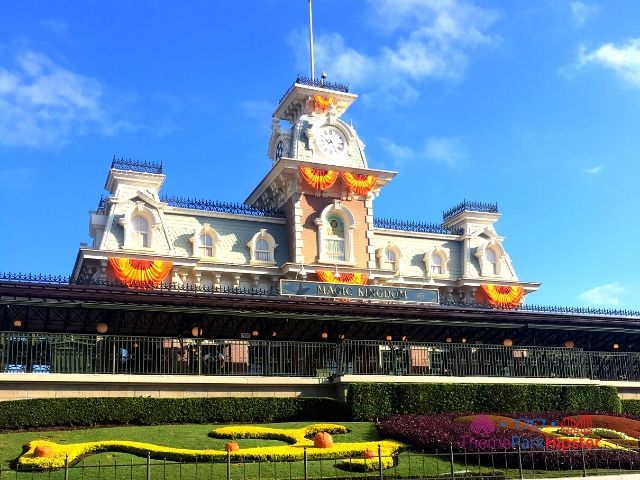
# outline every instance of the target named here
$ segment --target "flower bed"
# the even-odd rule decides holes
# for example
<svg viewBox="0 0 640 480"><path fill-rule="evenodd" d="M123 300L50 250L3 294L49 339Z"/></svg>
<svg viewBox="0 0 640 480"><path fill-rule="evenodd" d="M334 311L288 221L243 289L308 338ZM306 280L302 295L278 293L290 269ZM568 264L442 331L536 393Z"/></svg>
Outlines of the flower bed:
<svg viewBox="0 0 640 480"><path fill-rule="evenodd" d="M522 452L521 460L525 468L545 467L551 469L582 468L583 456L585 468L607 468L613 466L623 468L637 468L640 464L640 454L628 448L633 443L637 444L638 436L633 435L640 425L640 421L620 416L600 415L589 415L591 425L586 429L576 428L576 432L572 434L561 428L562 419L578 421L579 417L568 417L558 412L550 414L517 414L508 416L490 415L473 416L456 414L418 415L395 415L379 425L380 434L387 438L393 438L429 452L454 450L454 452ZM484 460L496 462L494 466L517 466L517 455L497 455L492 459L488 456L483 456Z"/></svg>
<svg viewBox="0 0 640 480"><path fill-rule="evenodd" d="M146 457L149 453L152 458L186 462L197 461L225 461L228 454L232 460L269 461L299 461L303 459L305 447L308 459L331 459L343 457L360 457L363 451L367 449L377 450L379 444L383 456L390 457L406 445L394 440L386 440L371 442L336 443L330 448L314 448L312 439L307 438L322 430L329 433L346 433L347 429L343 425L331 424L314 424L297 429L282 429L251 426L241 426L223 427L212 431L209 435L216 438L227 438L236 440L245 438L277 439L291 444L281 446L242 448L240 441L240 449L232 452L213 449L192 449L176 448L148 443L114 440L61 445L53 442L38 440L28 443L17 460L18 467L22 469L51 469L64 467L66 458L71 465L84 456L104 452L121 452ZM46 456L37 456L35 450L43 447L50 447L50 454Z"/></svg>

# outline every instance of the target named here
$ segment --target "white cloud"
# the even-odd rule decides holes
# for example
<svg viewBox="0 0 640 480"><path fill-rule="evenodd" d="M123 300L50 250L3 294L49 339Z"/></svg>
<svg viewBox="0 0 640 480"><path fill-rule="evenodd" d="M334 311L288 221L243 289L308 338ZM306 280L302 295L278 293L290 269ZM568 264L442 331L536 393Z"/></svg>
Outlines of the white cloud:
<svg viewBox="0 0 640 480"><path fill-rule="evenodd" d="M468 155L465 149L459 139L451 137L430 137L427 141L425 148L425 154L427 158L438 163L443 163L450 167L456 167L458 166L467 159Z"/></svg>
<svg viewBox="0 0 640 480"><path fill-rule="evenodd" d="M394 160L406 160L415 158L416 156L415 152L410 147L399 145L392 141L386 138L379 138L380 143L381 142L383 150Z"/></svg>
<svg viewBox="0 0 640 480"><path fill-rule="evenodd" d="M582 293L577 297L581 300L596 306L617 306L620 304L619 295L625 292L625 289L616 283L612 283L595 287Z"/></svg>
<svg viewBox="0 0 640 480"><path fill-rule="evenodd" d="M336 33L321 34L316 37L314 47L316 71L326 70L330 80L346 82L362 90L365 102L375 97L376 105L383 106L410 101L416 98L418 94L415 84L427 78L431 78L456 81L462 78L469 63L472 52L479 47L494 44L498 38L487 32L497 18L496 13L479 7L465 0L369 0L373 25L377 33L387 37L387 45L372 53L349 46L341 35ZM307 65L307 52L299 47L306 44L306 36L298 31L290 40L298 55L298 64L302 67Z"/></svg>
<svg viewBox="0 0 640 480"><path fill-rule="evenodd" d="M11 70L0 66L0 144L15 146L42 147L67 143L71 135L84 134L92 132L109 135L121 128L126 127L126 123L114 121L106 111L103 98L103 86L95 79L75 73L55 63L45 55L35 52L28 52L16 58L16 66Z"/></svg>
<svg viewBox="0 0 640 480"><path fill-rule="evenodd" d="M436 137L434 136L427 139L422 150L415 150L411 147L400 145L386 138L379 138L382 148L391 158L395 162L397 166L408 161L417 160L424 160L433 162L443 164L451 168L457 167L468 158L468 154L460 140L454 137Z"/></svg>
<svg viewBox="0 0 640 480"><path fill-rule="evenodd" d="M604 168L602 165L598 165L584 170L585 173L595 175L600 173Z"/></svg>
<svg viewBox="0 0 640 480"><path fill-rule="evenodd" d="M583 67L591 64L613 70L617 75L634 87L640 87L640 38L629 39L625 44L618 46L611 43L607 43L594 50L589 51L583 46L580 47L577 62L577 67Z"/></svg>
<svg viewBox="0 0 640 480"><path fill-rule="evenodd" d="M570 3L571 13L571 18L576 26L581 27L591 18L598 14L600 9L598 5L592 4L587 4L581 1L574 1Z"/></svg>

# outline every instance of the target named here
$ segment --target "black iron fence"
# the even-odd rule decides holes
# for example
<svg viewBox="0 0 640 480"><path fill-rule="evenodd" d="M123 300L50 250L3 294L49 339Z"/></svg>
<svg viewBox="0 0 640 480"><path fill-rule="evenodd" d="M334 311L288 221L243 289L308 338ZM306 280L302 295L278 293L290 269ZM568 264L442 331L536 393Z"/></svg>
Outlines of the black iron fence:
<svg viewBox="0 0 640 480"><path fill-rule="evenodd" d="M379 452L372 452L372 458L334 456L322 459L308 459L306 449L302 461L249 461L227 456L226 461L213 463L204 461L187 463L151 459L149 454L146 459L111 459L91 457L73 466L68 465L58 470L39 473L27 470L3 470L0 465L0 480L36 478L59 479L127 479L131 480L204 479L251 480L284 479L347 479L352 478L387 479L518 479L607 476L635 473L640 469L637 449L615 450L596 449L560 450L526 450L518 448L510 451L477 452L471 451L455 452L451 449L429 453L414 451L407 451L388 456Z"/></svg>
<svg viewBox="0 0 640 480"><path fill-rule="evenodd" d="M624 352L618 353L600 352L571 348L430 343L366 341L346 340L339 343L185 338L37 333L0 332L0 373L76 373L164 375L207 375L329 377L348 374L361 375L474 376L549 378L582 378L619 381L640 381L640 353Z"/></svg>

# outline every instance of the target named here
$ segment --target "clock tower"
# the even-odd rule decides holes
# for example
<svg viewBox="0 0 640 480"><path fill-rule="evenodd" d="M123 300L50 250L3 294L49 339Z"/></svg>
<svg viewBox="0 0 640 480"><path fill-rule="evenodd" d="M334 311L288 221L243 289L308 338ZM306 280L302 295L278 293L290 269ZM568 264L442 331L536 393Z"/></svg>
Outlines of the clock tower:
<svg viewBox="0 0 640 480"><path fill-rule="evenodd" d="M395 172L369 169L365 154L365 146L353 127L340 118L357 98L346 85L302 78L298 78L282 98L272 117L272 132L268 147L268 155L272 163L271 169L246 200L247 204L262 208L281 208L285 210L289 232L291 258L285 272L293 274L327 268L346 273L363 273L376 267L375 251L372 245L373 233L373 200L383 186L395 176Z"/></svg>

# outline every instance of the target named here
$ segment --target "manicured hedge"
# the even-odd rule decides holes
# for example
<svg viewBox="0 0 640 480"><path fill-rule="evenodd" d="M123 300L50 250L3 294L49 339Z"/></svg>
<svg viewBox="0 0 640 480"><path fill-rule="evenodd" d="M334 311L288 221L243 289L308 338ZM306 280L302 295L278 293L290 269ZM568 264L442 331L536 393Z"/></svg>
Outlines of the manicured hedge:
<svg viewBox="0 0 640 480"><path fill-rule="evenodd" d="M632 399L621 399L622 409L622 413L638 416L640 416L640 400Z"/></svg>
<svg viewBox="0 0 640 480"><path fill-rule="evenodd" d="M484 412L500 413L561 411L572 412L582 412L591 411L617 413L621 412L620 400L615 387L592 386L523 385L513 384L414 384L368 383L350 385L347 398L353 420L368 420L383 419L394 414L417 414L459 412L479 413Z"/></svg>
<svg viewBox="0 0 640 480"><path fill-rule="evenodd" d="M303 397L291 398L260 397L244 398L190 398L184 399L129 397L125 398L76 398L23 400L0 402L0 430L22 429L26 428L130 424L143 425L174 423L258 423L305 420L340 421L349 419L349 411L345 403L329 398L307 398Z"/></svg>

